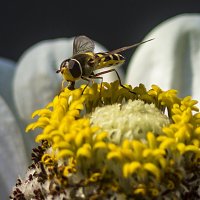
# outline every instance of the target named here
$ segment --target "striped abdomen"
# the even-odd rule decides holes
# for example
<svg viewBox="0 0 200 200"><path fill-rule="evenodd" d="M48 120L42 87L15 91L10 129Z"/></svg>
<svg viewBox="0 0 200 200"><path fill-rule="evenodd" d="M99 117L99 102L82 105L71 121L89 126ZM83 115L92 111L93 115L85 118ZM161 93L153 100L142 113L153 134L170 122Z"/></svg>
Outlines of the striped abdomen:
<svg viewBox="0 0 200 200"><path fill-rule="evenodd" d="M97 60L99 59L98 63L97 61L98 65L94 68L99 69L106 67L113 66L124 63L125 59L122 55L118 54L102 53L96 53L95 56L95 61L97 58Z"/></svg>

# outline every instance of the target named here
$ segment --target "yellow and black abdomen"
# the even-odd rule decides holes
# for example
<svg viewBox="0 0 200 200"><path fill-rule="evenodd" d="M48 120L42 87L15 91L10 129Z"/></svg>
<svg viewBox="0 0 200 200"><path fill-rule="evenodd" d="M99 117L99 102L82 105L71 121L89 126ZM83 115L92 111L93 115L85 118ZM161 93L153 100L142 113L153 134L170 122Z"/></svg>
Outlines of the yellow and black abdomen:
<svg viewBox="0 0 200 200"><path fill-rule="evenodd" d="M125 58L120 54L116 54L104 53L96 53L95 55L95 59L100 60L96 63L98 63L96 67L96 69L101 69L101 68L113 66L124 63L125 62Z"/></svg>

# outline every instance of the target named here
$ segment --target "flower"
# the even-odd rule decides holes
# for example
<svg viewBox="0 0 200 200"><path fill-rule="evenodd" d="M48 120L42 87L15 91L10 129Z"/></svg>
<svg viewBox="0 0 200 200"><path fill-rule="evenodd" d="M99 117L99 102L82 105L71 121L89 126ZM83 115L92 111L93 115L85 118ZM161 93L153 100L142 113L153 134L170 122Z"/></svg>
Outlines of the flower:
<svg viewBox="0 0 200 200"><path fill-rule="evenodd" d="M188 195L200 198L198 190L200 178L199 173L200 147L200 113L195 105L197 102L190 97L178 98L176 90L163 91L155 84L148 92L142 84L134 88L127 85L123 89L117 80L112 83L94 84L83 91L84 85L77 89L73 90L66 88L45 107L33 113L33 117L38 116L37 120L29 125L25 131L29 131L40 127L41 132L36 136L36 142L41 142L38 148L33 149L32 157L33 161L24 179L18 179L17 183L10 198L39 199L128 199L185 199Z"/></svg>

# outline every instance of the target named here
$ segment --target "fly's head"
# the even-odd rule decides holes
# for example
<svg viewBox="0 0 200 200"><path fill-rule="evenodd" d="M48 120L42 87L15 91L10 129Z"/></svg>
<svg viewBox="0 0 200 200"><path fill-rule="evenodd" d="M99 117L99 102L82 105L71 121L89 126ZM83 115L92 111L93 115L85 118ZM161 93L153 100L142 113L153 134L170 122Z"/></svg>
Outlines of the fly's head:
<svg viewBox="0 0 200 200"><path fill-rule="evenodd" d="M72 82L77 80L81 78L82 74L82 67L80 63L77 59L70 58L70 59L65 60L61 63L60 68L60 69L55 72L57 73L61 73L63 76L65 80L70 81Z"/></svg>

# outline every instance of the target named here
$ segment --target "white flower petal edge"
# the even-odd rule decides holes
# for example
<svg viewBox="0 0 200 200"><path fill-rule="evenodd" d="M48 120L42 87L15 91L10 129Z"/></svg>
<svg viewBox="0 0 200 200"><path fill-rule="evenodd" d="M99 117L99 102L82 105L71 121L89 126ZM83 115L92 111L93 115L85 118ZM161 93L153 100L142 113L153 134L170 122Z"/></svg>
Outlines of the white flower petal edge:
<svg viewBox="0 0 200 200"><path fill-rule="evenodd" d="M20 175L24 174L28 165L28 162L22 135L21 136L20 130L12 113L1 96L0 97L0 186L1 184L0 191L0 199L7 199L9 195L11 188L15 183L17 178L19 174Z"/></svg>
<svg viewBox="0 0 200 200"><path fill-rule="evenodd" d="M8 59L2 58L0 58L0 94L2 97L7 103L10 108L13 112L14 113L16 113L13 99L12 86L13 79L15 71L15 62Z"/></svg>
<svg viewBox="0 0 200 200"><path fill-rule="evenodd" d="M156 38L147 44L143 45L138 48L133 56L129 65L126 80L127 84L137 85L142 82L147 88L154 84L158 85L165 90L173 88L180 91L180 96L186 96L191 95L195 100L196 98L199 102L200 96L199 88L200 82L199 76L200 72L200 16L199 14L182 14L165 21L152 30L145 38L145 40L151 38Z"/></svg>

